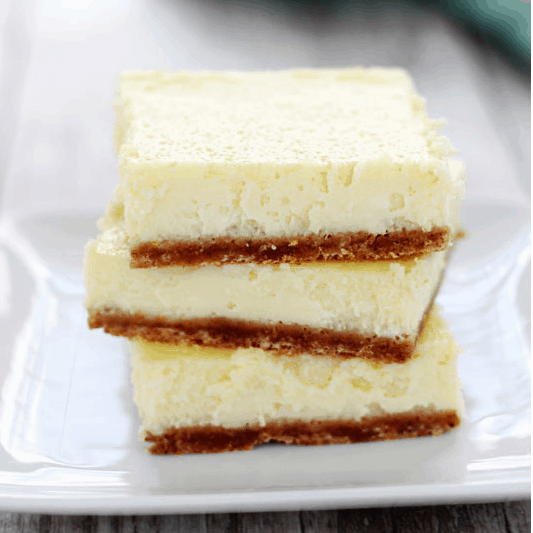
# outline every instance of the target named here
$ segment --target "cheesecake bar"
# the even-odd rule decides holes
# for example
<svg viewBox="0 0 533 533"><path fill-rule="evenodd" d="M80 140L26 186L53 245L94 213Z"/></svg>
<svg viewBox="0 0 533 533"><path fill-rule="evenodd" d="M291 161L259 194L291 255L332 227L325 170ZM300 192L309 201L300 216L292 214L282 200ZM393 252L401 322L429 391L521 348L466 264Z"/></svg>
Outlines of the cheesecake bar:
<svg viewBox="0 0 533 533"><path fill-rule="evenodd" d="M336 262L267 265L245 264L215 266L130 269L129 239L123 225L118 225L88 243L85 252L86 305L91 329L103 327L107 333L175 344L186 342L219 348L256 348L286 354L305 352L315 355L365 358L388 363L407 361L411 356L423 321L440 284L447 261L448 252L444 251L404 261Z"/></svg>
<svg viewBox="0 0 533 533"><path fill-rule="evenodd" d="M432 312L420 337L414 357L406 363L385 365L358 359L334 359L302 354L294 357L276 356L258 349L226 349L197 346L160 344L137 340L130 342L132 373L136 401L142 422L141 438L150 444L149 451L156 454L208 453L251 449L256 445L271 441L293 444L335 444L385 440L442 434L460 425L463 409L456 359L459 350L438 312Z"/></svg>
<svg viewBox="0 0 533 533"><path fill-rule="evenodd" d="M233 73L211 72L179 73L131 71L121 74L116 102L115 144L119 159L120 179L100 228L104 230L113 227L116 216L123 216L130 245L130 258L132 268L237 263L271 264L316 261L360 261L408 258L446 249L459 228L459 207L464 191L465 174L460 163L448 159L454 152L448 140L437 132L443 122L428 120L424 101L417 95L407 74L399 69L355 69Z"/></svg>

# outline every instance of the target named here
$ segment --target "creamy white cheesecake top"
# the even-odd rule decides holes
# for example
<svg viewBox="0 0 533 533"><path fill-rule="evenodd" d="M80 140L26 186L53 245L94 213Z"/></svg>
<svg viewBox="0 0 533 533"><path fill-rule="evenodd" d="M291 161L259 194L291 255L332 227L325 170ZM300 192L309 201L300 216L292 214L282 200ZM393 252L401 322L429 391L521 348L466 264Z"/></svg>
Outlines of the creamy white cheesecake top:
<svg viewBox="0 0 533 533"><path fill-rule="evenodd" d="M457 366L457 356L460 350L438 313L431 313L419 342L415 355L408 363L383 365L359 359L343 360L305 355L288 357L273 355L257 349L225 350L187 345L177 346L139 341L130 342L135 399L141 415L143 430L158 434L166 429L210 424L228 427L242 427L245 423L262 425L277 420L359 420L363 417L415 411L455 411L461 418L463 409Z"/></svg>
<svg viewBox="0 0 533 533"><path fill-rule="evenodd" d="M459 222L459 206L464 190L464 171L448 159L453 152L448 140L437 132L442 122L428 120L423 99L418 96L408 75L399 69L354 69L232 73L210 72L124 72L120 78L115 108L116 113L115 142L119 157L120 181L101 227L111 226L114 212L124 210L126 229L132 243L166 240L184 241L209 237L257 237L352 232L384 233L393 229L418 228L426 231L439 226L456 232Z"/></svg>

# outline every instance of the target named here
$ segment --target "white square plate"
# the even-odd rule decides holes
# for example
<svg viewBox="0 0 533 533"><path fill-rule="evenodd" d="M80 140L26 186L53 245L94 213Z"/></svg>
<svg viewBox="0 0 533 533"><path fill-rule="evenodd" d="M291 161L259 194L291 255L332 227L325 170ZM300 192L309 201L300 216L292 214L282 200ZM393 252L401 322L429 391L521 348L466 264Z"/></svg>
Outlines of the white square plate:
<svg viewBox="0 0 533 533"><path fill-rule="evenodd" d="M529 229L529 209L514 204L469 203L465 206L463 219L469 236L457 245L438 299L463 350L459 363L467 414L461 429L442 437L367 444L310 447L264 445L251 452L177 457L149 456L137 436L139 421L132 398L126 341L87 329L83 306L82 248L95 231L96 216L62 213L35 216L15 222L5 216L0 227L0 331L1 345L0 456L0 509L37 512L122 513L194 512L303 509L499 500L527 497L530 492L530 470Z"/></svg>
<svg viewBox="0 0 533 533"><path fill-rule="evenodd" d="M530 493L530 265L529 260L530 84L482 48L476 46L433 13L396 2L390 16L369 16L355 12L319 25L282 3L273 11L269 4L245 2L127 0L79 2L51 0L23 3L10 0L0 3L1 43L6 50L0 68L4 133L0 138L0 151L9 157L0 174L0 509L53 513L144 513L303 509L500 500L527 497ZM428 103L430 117L450 120L445 132L464 157L469 174L464 220L470 236L458 245L438 299L464 352L459 360L467 414L461 429L441 438L327 447L262 446L252 452L189 457L151 457L137 437L139 422L132 398L125 341L87 329L83 301L82 250L88 238L96 236L96 223L118 178L111 139L113 116L110 105L119 71L132 68L247 70L358 65L396 66L408 69Z"/></svg>

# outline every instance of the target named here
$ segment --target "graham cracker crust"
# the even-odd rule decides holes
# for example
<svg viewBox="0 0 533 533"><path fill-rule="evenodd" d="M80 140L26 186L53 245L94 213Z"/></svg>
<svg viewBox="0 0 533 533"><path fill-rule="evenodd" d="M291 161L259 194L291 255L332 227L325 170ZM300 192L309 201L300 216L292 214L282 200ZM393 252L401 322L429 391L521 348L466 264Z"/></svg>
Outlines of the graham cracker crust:
<svg viewBox="0 0 533 533"><path fill-rule="evenodd" d="M132 247L130 266L134 268L142 268L172 266L187 266L216 265L242 263L271 264L286 263L299 264L303 262L326 261L370 261L407 259L442 250L448 246L451 238L449 230L444 228L434 228L428 232L418 229L393 231L378 235L365 232L285 237L245 238L210 238L191 241L171 241L143 242Z"/></svg>
<svg viewBox="0 0 533 533"><path fill-rule="evenodd" d="M302 445L323 445L356 443L430 436L438 436L459 426L460 420L456 412L450 411L419 411L366 417L357 422L344 420L330 421L298 421L272 422L263 427L224 428L219 426L210 426L179 428L171 428L158 435L147 432L145 441L152 443L148 450L151 454L170 454L179 455L191 453L214 453L251 450L257 445L269 442Z"/></svg>
<svg viewBox="0 0 533 533"><path fill-rule="evenodd" d="M131 338L140 337L148 341L175 344L185 342L222 348L257 348L286 355L297 355L304 353L321 356L329 356L345 358L357 357L381 363L402 363L411 358L417 340L406 335L394 338L363 335L352 331L339 331L322 328L315 328L294 324L272 324L221 317L173 320L162 317L147 317L141 313L129 314L116 310L106 309L101 311L89 311L88 325L91 329L103 327L105 332L113 335ZM419 330L420 333L427 316L427 311Z"/></svg>

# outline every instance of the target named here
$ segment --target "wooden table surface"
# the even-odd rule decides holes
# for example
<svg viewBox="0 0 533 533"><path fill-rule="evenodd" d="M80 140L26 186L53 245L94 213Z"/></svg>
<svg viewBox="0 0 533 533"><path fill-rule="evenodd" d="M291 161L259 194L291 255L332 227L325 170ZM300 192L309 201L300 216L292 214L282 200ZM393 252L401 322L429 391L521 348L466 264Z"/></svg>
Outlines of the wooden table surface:
<svg viewBox="0 0 533 533"><path fill-rule="evenodd" d="M369 509L267 513L242 513L195 515L133 516L60 516L0 513L0 533L224 533L436 533L523 533L531 531L531 501L525 501L485 504L377 509Z"/></svg>
<svg viewBox="0 0 533 533"><path fill-rule="evenodd" d="M289 66L342 66L375 64L408 68L423 94L437 87L434 76L449 76L467 88L485 114L493 135L512 164L515 181L528 189L530 173L530 78L513 69L491 49L474 41L466 34L432 12L399 9L391 3L377 12L355 10L344 18L319 5L309 7L232 2L226 4L210 0L187 1L153 0L154 9L179 16L185 13L200 38L210 45L203 50L194 49L178 68L215 68L281 68ZM435 532L516 533L530 531L530 500L512 502L462 505L317 511L144 516L73 516L0 513L0 532L99 532L227 532L390 532L398 533ZM3 81L10 80L11 85L2 87L4 106L2 118L6 126L15 128L17 121L17 107L29 62L28 56L17 48L30 31L37 31L28 20L37 12L37 29L44 35L59 19L52 14L60 1L48 0L38 3L26 2L26 8L14 7L16 2L6 3L0 16L18 31L6 32L5 48L16 60L17 70L2 70ZM28 201L25 185L14 181L4 188L6 202ZM467 164L475 165L477 155L466 140L451 139L458 143ZM100 206L103 198L109 196L112 185L103 182L94 200L94 206ZM100 167L113 169L117 165L110 152L102 156ZM79 195L72 198L72 208L87 207L85 198ZM13 140L5 135L0 141L9 154ZM438 97L428 102L430 112L438 108ZM170 31L167 19L161 32ZM17 165L15 157L5 164ZM212 42L218 39L219 53ZM440 94L441 99L447 97L444 89ZM78 9L75 17L84 17Z"/></svg>

